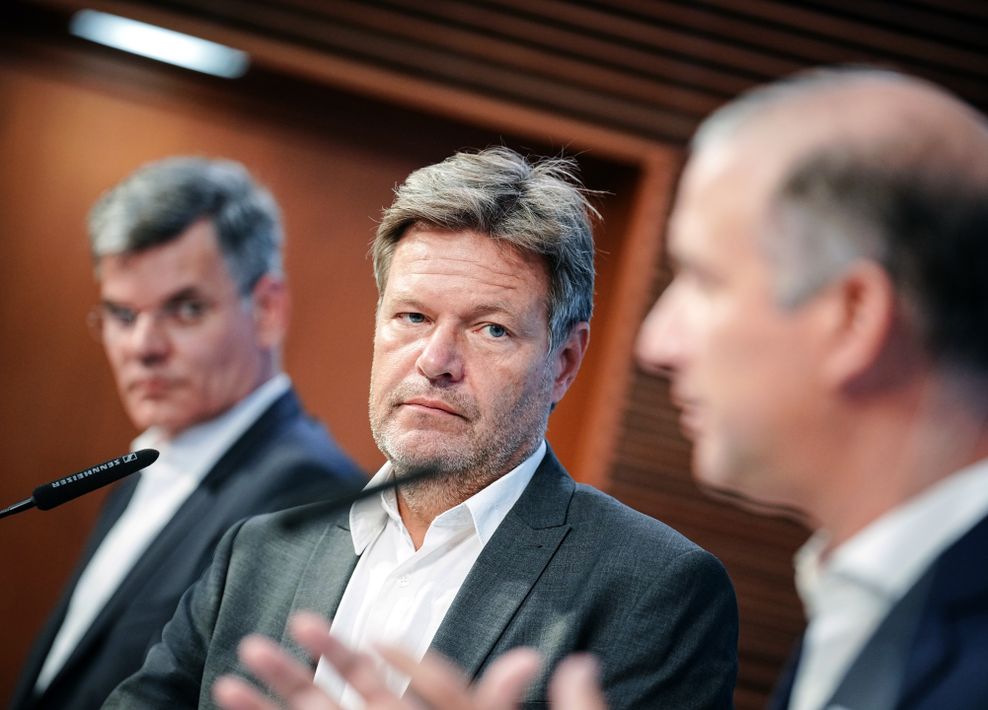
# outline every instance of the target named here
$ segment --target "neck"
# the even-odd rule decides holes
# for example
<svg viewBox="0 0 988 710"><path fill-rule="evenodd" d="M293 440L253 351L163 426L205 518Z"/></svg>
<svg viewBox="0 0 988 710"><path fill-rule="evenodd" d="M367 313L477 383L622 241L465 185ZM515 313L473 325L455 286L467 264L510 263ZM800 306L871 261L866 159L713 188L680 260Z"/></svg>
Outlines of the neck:
<svg viewBox="0 0 988 710"><path fill-rule="evenodd" d="M855 412L843 416L844 444L833 447L840 455L820 472L818 489L806 506L818 524L830 534L832 547L840 545L871 523L957 471L988 456L988 415L982 403L970 407L971 391L960 393L955 385L939 377L931 377L895 396L865 404L854 402Z"/></svg>
<svg viewBox="0 0 988 710"><path fill-rule="evenodd" d="M431 523L440 515L465 501L498 479L502 474L494 476L476 476L453 473L428 478L397 489L397 500L399 513L417 551L420 548Z"/></svg>
<svg viewBox="0 0 988 710"><path fill-rule="evenodd" d="M462 503L515 469L535 453L542 441L541 435L536 442L524 447L510 447L513 453L500 457L489 455L481 457L479 465L473 465L453 471L445 470L439 462L432 467L436 474L397 488L398 511L410 535L416 550L421 547L426 533L433 520L442 513ZM395 474L400 478L411 472L389 457Z"/></svg>
<svg viewBox="0 0 988 710"><path fill-rule="evenodd" d="M418 501L413 498L410 502L406 493L399 489L397 497L399 514L411 538L415 550L419 550L424 542L424 538L433 520L439 515L454 506L442 507L417 505Z"/></svg>

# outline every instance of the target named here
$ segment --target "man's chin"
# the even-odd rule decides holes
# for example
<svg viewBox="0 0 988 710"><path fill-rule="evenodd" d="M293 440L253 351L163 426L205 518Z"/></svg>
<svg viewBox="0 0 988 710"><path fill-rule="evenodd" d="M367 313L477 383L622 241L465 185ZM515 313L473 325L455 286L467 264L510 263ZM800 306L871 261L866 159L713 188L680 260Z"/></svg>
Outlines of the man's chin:
<svg viewBox="0 0 988 710"><path fill-rule="evenodd" d="M694 449L693 464L694 478L700 488L713 498L730 503L747 511L763 515L773 515L785 517L805 523L805 516L794 502L781 492L779 479L768 473L764 465L756 465L750 460L743 465L737 460L729 461L724 457L714 457L712 452L697 445Z"/></svg>
<svg viewBox="0 0 988 710"><path fill-rule="evenodd" d="M136 429L143 431L152 428L158 429L170 436L177 434L190 426L188 417L178 416L171 408L161 407L160 405L150 406L145 403L127 411Z"/></svg>
<svg viewBox="0 0 988 710"><path fill-rule="evenodd" d="M390 448L384 452L399 475L406 475L428 470L440 473L460 470L463 462L462 450L450 447L429 447L404 445Z"/></svg>
<svg viewBox="0 0 988 710"><path fill-rule="evenodd" d="M693 476L698 485L705 489L738 495L744 494L738 484L738 475L712 448L710 444L702 439L698 439L693 442L692 465Z"/></svg>
<svg viewBox="0 0 988 710"><path fill-rule="evenodd" d="M434 470L445 469L449 467L449 456L435 452L411 451L405 449L391 450L387 455L393 466L402 474L429 469Z"/></svg>

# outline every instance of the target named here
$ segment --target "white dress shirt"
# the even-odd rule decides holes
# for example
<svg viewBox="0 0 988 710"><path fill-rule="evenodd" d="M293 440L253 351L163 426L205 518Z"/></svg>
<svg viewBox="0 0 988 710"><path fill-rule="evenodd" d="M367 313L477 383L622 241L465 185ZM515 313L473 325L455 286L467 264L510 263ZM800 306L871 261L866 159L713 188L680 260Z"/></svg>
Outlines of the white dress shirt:
<svg viewBox="0 0 988 710"><path fill-rule="evenodd" d="M373 644L382 642L403 647L417 658L423 657L466 577L486 544L529 483L545 454L547 447L544 440L534 454L517 467L462 503L436 517L428 528L421 547L416 550L398 512L396 496L393 490L352 505L350 513L350 527L355 552L360 558L344 592L330 632L350 647L371 651ZM347 710L356 710L364 706L358 694L339 677L329 664L320 659L315 676L316 682ZM403 693L409 682L408 678L385 668L387 685L398 694ZM367 485L375 485L393 478L391 463L386 463Z"/></svg>
<svg viewBox="0 0 988 710"><path fill-rule="evenodd" d="M147 547L196 488L207 473L230 447L291 384L287 375L279 373L218 417L185 430L169 441L154 427L134 439L132 450L155 448L160 450L160 457L141 473L136 489L125 510L103 540L81 575L71 597L65 617L34 686L37 693L43 692L58 672L103 607Z"/></svg>
<svg viewBox="0 0 988 710"><path fill-rule="evenodd" d="M827 546L827 532L819 531L796 554L796 584L809 620L789 707L793 710L821 710L835 692L842 678L867 641L896 603L912 588L938 556L988 514L988 460L982 460L946 478L875 521L823 559L822 554Z"/></svg>

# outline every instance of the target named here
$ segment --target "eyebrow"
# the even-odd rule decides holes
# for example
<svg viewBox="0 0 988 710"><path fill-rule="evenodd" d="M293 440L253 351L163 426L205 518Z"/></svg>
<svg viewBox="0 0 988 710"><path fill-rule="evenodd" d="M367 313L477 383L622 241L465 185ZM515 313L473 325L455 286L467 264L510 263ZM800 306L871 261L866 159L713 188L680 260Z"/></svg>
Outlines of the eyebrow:
<svg viewBox="0 0 988 710"><path fill-rule="evenodd" d="M468 315L473 318L498 314L502 314L513 317L517 315L505 302L494 302L479 305L471 309ZM412 296L404 296L397 294L392 300L392 305L415 310L426 311L430 310L424 303Z"/></svg>
<svg viewBox="0 0 988 710"><path fill-rule="evenodd" d="M198 288L194 286L190 286L179 290L171 294L165 298L161 305L167 306L189 300L203 297ZM101 302L103 306L117 308L131 308L131 305L124 302L120 302L107 298L103 298Z"/></svg>

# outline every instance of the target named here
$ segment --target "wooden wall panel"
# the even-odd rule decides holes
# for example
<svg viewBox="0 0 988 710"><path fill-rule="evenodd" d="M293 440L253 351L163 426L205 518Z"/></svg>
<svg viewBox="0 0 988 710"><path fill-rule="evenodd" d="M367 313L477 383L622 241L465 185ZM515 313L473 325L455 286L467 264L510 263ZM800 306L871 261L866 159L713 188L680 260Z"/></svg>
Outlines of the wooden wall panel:
<svg viewBox="0 0 988 710"><path fill-rule="evenodd" d="M689 456L663 381L636 372L627 355L634 324L667 281L658 249L676 161L695 125L709 110L749 87L813 64L868 61L897 67L944 84L984 110L988 107L988 5L978 0L616 0L216 0L14 0L5 10L13 25L51 37L63 34L67 14L83 5L143 19L250 50L255 66L238 89L223 89L223 121L230 130L269 132L264 167L273 182L291 181L295 160L315 177L296 189L333 184L333 175L322 176L301 140L281 128L286 119L318 144L340 151L344 167L358 171L360 189L381 189L385 171L410 168L411 153L425 159L436 154L418 144L454 126L468 136L520 136L531 145L566 145L600 159L616 194L608 204L604 237L631 248L602 255L602 296L619 305L595 321L591 356L570 400L599 412L595 426L569 453L577 470L631 504L687 532L724 560L737 586L742 615L741 672L736 698L739 708L758 708L803 621L792 589L790 555L807 533L790 520L757 516L700 493L689 475ZM39 133L62 126L50 141L10 149L0 183L11 204L34 204L40 194L57 194L54 210L82 211L99 181L87 183L85 158L66 159L71 142L91 140L92 125L70 125L50 112L30 118ZM90 65L71 77L97 95L113 94L92 75L143 82L144 91L132 101L161 113L194 112L195 94L169 74L147 71L147 61L109 62L110 53L62 39L63 56L52 65ZM54 394L70 386L84 402L105 394L108 381L103 374L84 384L56 372L50 378L10 377L7 385L19 416L3 420L18 437L31 434L29 423L49 420ZM78 321L28 271L10 274L11 288L24 289L54 328L42 337L56 353L70 352L95 367L99 352L58 332ZM331 297L297 311L292 343L299 353L336 346L319 342ZM335 212L335 193L322 213L307 202L292 207L293 230L316 231L341 219L356 230L354 218ZM21 302L8 299L0 306L4 339L41 337ZM120 415L110 406L92 406L91 436L109 441L120 428ZM329 368L303 374L313 391L328 392L339 383ZM295 282L318 278L316 259L299 258ZM105 180L126 170L107 141ZM354 109L354 96L365 96L389 106L380 112ZM32 234L30 223L13 216L0 225L18 234ZM3 358L22 368L27 349L5 346ZM578 416L564 409L554 416L553 429L571 427ZM13 257L37 261L30 245L3 246ZM52 254L46 266L56 275L69 271L65 256ZM87 285L63 283L66 300L83 299ZM339 105L326 107L318 86L337 88ZM306 246L327 260L337 255L329 241ZM404 107L420 117L392 135ZM342 290L330 296L357 304L366 296ZM23 110L2 102L0 117L23 116ZM240 95L264 96L277 107L241 101ZM378 134L389 137L386 150L368 150ZM276 160L282 140L293 162ZM75 536L85 529L85 519L68 525ZM54 370L61 364L54 357L36 364ZM189 143L192 136L171 134L169 140ZM380 175L364 162L382 160ZM111 129L125 137L130 127L116 124ZM301 80L286 93L285 79ZM66 173L81 170L82 184Z"/></svg>

